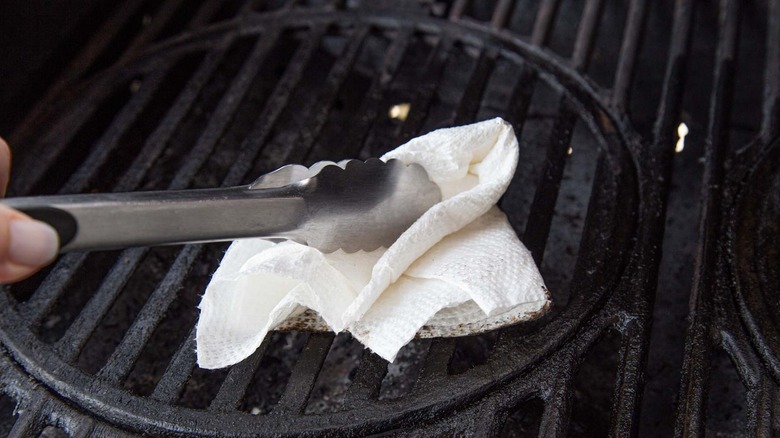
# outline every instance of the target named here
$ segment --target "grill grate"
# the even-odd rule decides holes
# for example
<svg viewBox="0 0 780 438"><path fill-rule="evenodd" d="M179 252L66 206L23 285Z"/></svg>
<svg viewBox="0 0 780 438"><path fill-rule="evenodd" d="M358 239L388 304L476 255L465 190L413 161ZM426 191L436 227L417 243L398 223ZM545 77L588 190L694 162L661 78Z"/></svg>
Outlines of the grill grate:
<svg viewBox="0 0 780 438"><path fill-rule="evenodd" d="M360 435L383 432L422 436L463 433L484 436L666 435L688 436L735 426L718 423L711 373L737 376L744 383L747 415L739 428L761 436L776 430L773 402L780 374L774 317L762 306L777 283L776 267L762 260L762 238L776 242L777 178L780 72L780 6L746 5L736 0L721 0L716 17L700 2L561 2L557 0L349 2L206 0L195 2L122 1L56 82L41 96L10 139L20 146L11 194L203 187L240 184L285 163L376 156L424 131L501 115L514 125L524 154L515 178L500 205L536 259L553 294L554 309L541 320L470 338L415 340L389 365L345 335L275 332L249 359L227 370L205 371L195 366L195 305L225 245L199 245L64 256L44 272L0 294L0 337L6 353L0 356L0 387L20 408L10 436L46 436L64 431L71 436L115 436L138 433L211 435L296 434ZM662 361L665 320L667 286L684 295L690 286L693 299L680 375L677 420L653 420L674 400L655 391L666 376L643 385ZM697 244L694 284L665 280L673 268L660 247L675 248L677 202L698 188L679 185L702 181L700 229L681 240ZM756 86L764 84L759 124L742 127L732 107ZM673 155L679 121L691 124L691 147L705 151L703 170ZM743 55L761 37L766 82L741 70ZM412 110L404 120L388 116L390 106L407 103ZM712 86L689 80L711 67ZM716 33L716 46L703 40ZM744 386L733 378L726 388Z"/></svg>

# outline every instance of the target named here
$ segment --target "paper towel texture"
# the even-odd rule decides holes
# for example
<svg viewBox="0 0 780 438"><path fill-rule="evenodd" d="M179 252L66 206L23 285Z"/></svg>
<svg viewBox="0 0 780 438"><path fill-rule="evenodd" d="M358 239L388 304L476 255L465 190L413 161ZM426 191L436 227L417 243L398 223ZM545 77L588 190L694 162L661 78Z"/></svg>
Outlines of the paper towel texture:
<svg viewBox="0 0 780 438"><path fill-rule="evenodd" d="M423 165L431 179L442 189L443 199L424 214L389 248L349 254L339 251L329 254L292 242L275 244L261 239L247 239L233 242L206 290L200 306L201 313L197 328L197 358L202 368L218 368L234 364L251 355L271 329L285 325L322 329L326 326L335 332L347 330L359 341L386 360L393 361L399 349L418 333L424 336L454 336L477 332L532 318L542 313L549 305L547 290L530 253L518 239L503 213L495 205L511 181L518 161L518 143L510 125L499 118L465 126L438 130L412 140L381 158Z"/></svg>

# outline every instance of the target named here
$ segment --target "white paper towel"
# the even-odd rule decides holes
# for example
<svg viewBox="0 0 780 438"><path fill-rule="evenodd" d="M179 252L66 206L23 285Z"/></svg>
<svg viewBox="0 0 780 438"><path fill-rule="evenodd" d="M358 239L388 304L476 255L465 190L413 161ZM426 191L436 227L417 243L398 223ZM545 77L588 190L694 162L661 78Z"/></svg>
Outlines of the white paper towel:
<svg viewBox="0 0 780 438"><path fill-rule="evenodd" d="M339 251L329 254L292 242L275 244L261 239L247 239L233 242L207 288L200 305L201 313L197 328L197 353L199 365L204 368L219 368L236 363L250 355L258 347L269 330L282 325L321 327L325 325L335 332L347 330L357 339L386 360L393 361L399 349L417 334L424 336L452 336L482 331L518 321L530 319L542 313L549 305L548 293L530 253L518 239L503 213L494 206L511 181L518 161L518 144L511 126L500 118L471 125L438 130L412 140L381 158L421 164L442 190L443 200L431 208L387 249L349 254Z"/></svg>

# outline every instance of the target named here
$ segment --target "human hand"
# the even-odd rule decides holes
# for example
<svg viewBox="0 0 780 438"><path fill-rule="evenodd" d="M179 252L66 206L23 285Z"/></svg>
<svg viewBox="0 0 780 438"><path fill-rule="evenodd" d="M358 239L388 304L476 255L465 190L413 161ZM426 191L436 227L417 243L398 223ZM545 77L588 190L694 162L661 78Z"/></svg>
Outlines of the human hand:
<svg viewBox="0 0 780 438"><path fill-rule="evenodd" d="M0 204L0 283L8 283L18 281L28 277L50 262L56 257L59 246L59 239L55 230L47 224L37 221L18 211ZM6 142L0 137L0 196L4 196L10 173L11 152Z"/></svg>

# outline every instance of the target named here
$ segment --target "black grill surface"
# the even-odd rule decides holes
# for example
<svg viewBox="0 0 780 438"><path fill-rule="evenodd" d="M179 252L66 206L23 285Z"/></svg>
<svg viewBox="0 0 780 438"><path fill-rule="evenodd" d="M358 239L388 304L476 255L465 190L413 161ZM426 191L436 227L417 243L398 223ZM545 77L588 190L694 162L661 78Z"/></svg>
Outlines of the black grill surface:
<svg viewBox="0 0 780 438"><path fill-rule="evenodd" d="M48 11L44 2L9 2L0 8L6 60L0 68L0 127L14 149L14 173L8 195L198 188L243 184L284 164L378 156L422 132L500 116L512 123L522 145L519 168L500 206L538 263L555 303L542 319L477 336L412 341L390 365L348 336L290 331L272 333L253 356L226 370L202 370L195 363L194 328L199 300L227 245L217 244L67 254L39 274L0 292L0 429L12 436L200 435L205 436L382 435L401 436L770 436L777 433L780 368L780 119L780 8L779 2L603 0L382 1L128 0L117 2L65 2ZM681 122L690 129L684 149L675 149ZM397 118L389 109L409 104L409 117Z"/></svg>

